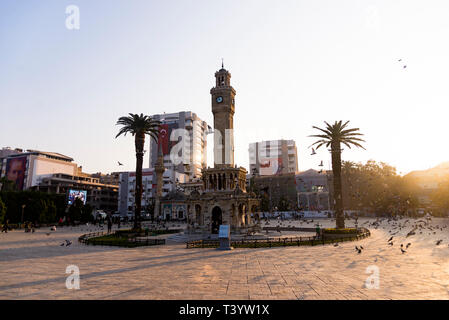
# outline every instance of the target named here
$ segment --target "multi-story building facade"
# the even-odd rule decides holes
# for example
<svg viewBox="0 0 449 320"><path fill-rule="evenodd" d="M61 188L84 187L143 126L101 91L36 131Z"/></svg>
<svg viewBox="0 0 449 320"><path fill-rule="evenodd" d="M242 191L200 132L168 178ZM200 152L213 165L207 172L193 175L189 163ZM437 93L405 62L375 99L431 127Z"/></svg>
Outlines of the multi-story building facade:
<svg viewBox="0 0 449 320"><path fill-rule="evenodd" d="M287 174L269 175L264 176L254 175L249 177L249 188L260 195L264 201L262 210L275 211L279 210L284 211L293 210L297 210L297 190L295 180L295 173L285 173Z"/></svg>
<svg viewBox="0 0 449 320"><path fill-rule="evenodd" d="M39 185L43 178L52 176L54 174L58 173L72 176L81 175L82 168L73 163L73 159L62 154L51 152L45 152L34 150L28 150L10 154L0 159L2 166L0 177L4 177L14 182L16 190L20 191L28 189Z"/></svg>
<svg viewBox="0 0 449 320"><path fill-rule="evenodd" d="M255 172L261 176L292 173L296 173L298 170L298 163L297 148L294 140L273 140L269 141L263 141L249 144L249 154L250 172L251 174Z"/></svg>
<svg viewBox="0 0 449 320"><path fill-rule="evenodd" d="M91 177L99 179L100 183L112 185L119 185L120 172L114 172L106 174L104 174L100 172L92 174L90 174Z"/></svg>
<svg viewBox="0 0 449 320"><path fill-rule="evenodd" d="M333 210L332 192L332 171L320 172L310 168L309 170L296 174L296 184L298 200L298 206L301 210L310 211Z"/></svg>
<svg viewBox="0 0 449 320"><path fill-rule="evenodd" d="M95 209L113 212L117 210L118 183L105 183L101 181L102 177L98 177L82 172L82 167L73 162L73 158L57 153L34 150L10 149L3 147L0 160L0 177L5 178L11 181L16 191L31 190L60 194L65 194L69 203L69 195L70 191L85 192L86 196L86 203L91 205ZM8 152L9 149L14 152Z"/></svg>
<svg viewBox="0 0 449 320"><path fill-rule="evenodd" d="M121 172L119 175L118 208L118 212L123 216L133 212L135 207L135 194L134 194L136 182L136 176L135 172ZM142 207L143 211L149 213L155 197L155 192L157 185L156 174L153 168L149 168L147 169L143 169L142 176ZM163 175L163 179L162 196L166 196L171 192L176 190L176 187L188 181L188 175L174 171L171 169L166 169Z"/></svg>
<svg viewBox="0 0 449 320"><path fill-rule="evenodd" d="M91 205L94 210L102 210L108 213L113 213L117 211L118 185L107 184L101 183L100 179L86 174L74 176L59 173L44 177L37 186L34 186L30 189L42 192L61 194L69 194L70 190L82 191L86 191L87 196L86 203L87 204Z"/></svg>
<svg viewBox="0 0 449 320"><path fill-rule="evenodd" d="M207 134L211 131L206 122L201 120L196 114L189 111L174 113L153 115L152 118L161 122L160 131L160 137L157 143L154 139L150 139L150 153L149 158L150 162L149 167L154 169L158 156L158 144L162 144L162 148L164 159L164 167L182 174L187 174L191 179L201 176L201 170L207 167Z"/></svg>
<svg viewBox="0 0 449 320"><path fill-rule="evenodd" d="M0 159L15 154L22 153L23 151L23 149L18 148L12 149L9 147L2 147L4 148L0 149Z"/></svg>

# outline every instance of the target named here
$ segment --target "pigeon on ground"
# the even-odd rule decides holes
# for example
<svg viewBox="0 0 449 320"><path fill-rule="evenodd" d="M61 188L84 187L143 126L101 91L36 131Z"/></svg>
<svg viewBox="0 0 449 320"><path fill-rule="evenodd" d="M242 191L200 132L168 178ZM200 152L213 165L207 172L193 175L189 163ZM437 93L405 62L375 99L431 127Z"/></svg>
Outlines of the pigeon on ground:
<svg viewBox="0 0 449 320"><path fill-rule="evenodd" d="M403 255L405 252L406 252L401 246L401 251Z"/></svg>
<svg viewBox="0 0 449 320"><path fill-rule="evenodd" d="M406 249L408 249L408 248L411 244L412 243L408 243L406 246Z"/></svg>
<svg viewBox="0 0 449 320"><path fill-rule="evenodd" d="M335 242L334 247L336 247L340 244L336 243Z"/></svg>
<svg viewBox="0 0 449 320"><path fill-rule="evenodd" d="M436 245L440 245L443 240L438 240L436 243Z"/></svg>
<svg viewBox="0 0 449 320"><path fill-rule="evenodd" d="M393 240L393 236L387 241L389 242Z"/></svg>

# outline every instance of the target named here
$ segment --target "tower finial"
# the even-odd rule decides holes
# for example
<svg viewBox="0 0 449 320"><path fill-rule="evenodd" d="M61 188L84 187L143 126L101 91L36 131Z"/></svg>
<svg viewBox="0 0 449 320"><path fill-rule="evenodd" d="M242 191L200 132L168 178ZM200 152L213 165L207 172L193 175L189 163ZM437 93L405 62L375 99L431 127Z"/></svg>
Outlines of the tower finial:
<svg viewBox="0 0 449 320"><path fill-rule="evenodd" d="M222 69L224 69L224 59L222 57Z"/></svg>

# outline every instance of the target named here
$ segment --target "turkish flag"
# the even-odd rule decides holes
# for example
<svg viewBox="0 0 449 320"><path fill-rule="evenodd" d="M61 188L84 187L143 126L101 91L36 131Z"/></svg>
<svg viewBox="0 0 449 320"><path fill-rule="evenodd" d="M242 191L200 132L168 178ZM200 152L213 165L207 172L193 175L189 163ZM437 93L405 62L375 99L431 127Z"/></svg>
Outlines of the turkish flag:
<svg viewBox="0 0 449 320"><path fill-rule="evenodd" d="M158 141L158 145L162 144L162 150L164 155L168 154L169 152L169 135L168 124L162 124L159 128L159 134Z"/></svg>

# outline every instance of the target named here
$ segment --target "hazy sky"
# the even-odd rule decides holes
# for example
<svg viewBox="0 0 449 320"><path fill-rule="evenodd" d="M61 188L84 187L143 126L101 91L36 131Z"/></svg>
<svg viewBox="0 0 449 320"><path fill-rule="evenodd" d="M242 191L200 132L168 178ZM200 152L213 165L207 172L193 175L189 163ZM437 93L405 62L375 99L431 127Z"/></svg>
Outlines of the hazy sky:
<svg viewBox="0 0 449 320"><path fill-rule="evenodd" d="M324 148L313 158L307 148L314 140L307 136L315 133L311 125L323 126L323 121L350 120L351 126L360 128L366 139L366 150L343 150L343 160L364 161L370 159L387 162L403 173L416 169L426 169L449 159L449 150L446 146L449 98L449 3L445 1L338 1L296 0L268 1L230 0L226 1L196 0L168 1L130 0L60 1L46 0L1 0L0 8L0 147L7 146L58 152L73 157L85 172L132 170L136 167L132 136L114 138L119 128L115 124L118 118L130 112L150 114L190 110L212 125L210 89L214 86L214 74L220 67L222 56L232 76L232 85L237 90L234 124L235 129L236 163L248 168L248 146L250 142L282 138L295 140L298 148L299 169L317 168L322 159L328 167L330 155ZM75 4L80 8L80 30L66 29L66 5ZM208 159L212 160L212 139L210 139ZM126 165L117 167L118 160Z"/></svg>

